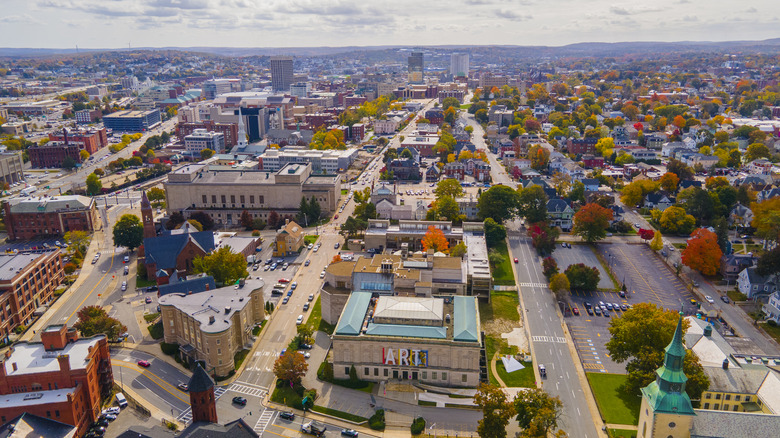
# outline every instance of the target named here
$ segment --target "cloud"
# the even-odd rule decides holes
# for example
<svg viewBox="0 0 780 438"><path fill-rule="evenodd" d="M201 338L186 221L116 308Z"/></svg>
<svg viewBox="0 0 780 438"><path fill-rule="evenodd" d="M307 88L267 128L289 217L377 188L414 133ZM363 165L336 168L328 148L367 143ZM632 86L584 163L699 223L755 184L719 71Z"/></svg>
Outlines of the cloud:
<svg viewBox="0 0 780 438"><path fill-rule="evenodd" d="M513 11L509 10L495 10L494 12L496 17L509 19L516 21L526 21L530 20L534 17L529 14L519 14Z"/></svg>
<svg viewBox="0 0 780 438"><path fill-rule="evenodd" d="M661 11L661 8L644 6L630 8L617 5L611 5L609 9L613 14L625 16L634 15L652 12L657 12Z"/></svg>
<svg viewBox="0 0 780 438"><path fill-rule="evenodd" d="M195 10L206 9L210 7L208 0L152 0L147 2L147 6L156 7L190 10Z"/></svg>

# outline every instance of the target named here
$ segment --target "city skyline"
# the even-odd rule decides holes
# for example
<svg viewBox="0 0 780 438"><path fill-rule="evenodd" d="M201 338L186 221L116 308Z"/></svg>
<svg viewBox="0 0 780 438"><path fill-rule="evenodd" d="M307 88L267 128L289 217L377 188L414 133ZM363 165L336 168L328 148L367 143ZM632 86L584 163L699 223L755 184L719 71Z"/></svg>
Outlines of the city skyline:
<svg viewBox="0 0 780 438"><path fill-rule="evenodd" d="M509 2L494 0L458 0L437 4L401 0L387 4L349 0L120 0L107 1L80 0L6 0L0 16L4 47L48 48L120 49L130 47L298 47L400 45L537 45L558 46L582 42L675 41L715 41L760 40L777 37L780 18L771 0L753 0L739 5L723 0L709 1L705 10L694 0L658 0L651 5L627 6L611 0L594 0L585 5L575 0L522 0Z"/></svg>

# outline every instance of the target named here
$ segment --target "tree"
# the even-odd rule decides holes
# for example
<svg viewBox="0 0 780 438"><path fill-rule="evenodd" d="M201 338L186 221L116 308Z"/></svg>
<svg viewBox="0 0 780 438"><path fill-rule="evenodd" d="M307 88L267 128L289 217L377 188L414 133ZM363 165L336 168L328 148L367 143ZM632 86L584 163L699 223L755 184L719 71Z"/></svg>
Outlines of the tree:
<svg viewBox="0 0 780 438"><path fill-rule="evenodd" d="M754 143L749 145L745 154L744 155L744 159L746 163L748 163L761 158L767 159L771 157L771 153L768 147L762 143Z"/></svg>
<svg viewBox="0 0 780 438"><path fill-rule="evenodd" d="M535 170L540 171L546 169L549 163L550 153L547 149L539 145L535 145L528 149L528 158L531 163L531 167Z"/></svg>
<svg viewBox="0 0 780 438"><path fill-rule="evenodd" d="M79 332L82 337L90 337L99 334L104 334L110 340L116 340L120 334L127 331L127 327L118 320L109 316L101 306L94 305L83 307L77 314L79 320L73 325Z"/></svg>
<svg viewBox="0 0 780 438"><path fill-rule="evenodd" d="M165 191L162 189L157 187L153 187L146 192L147 197L150 202L161 201L165 200Z"/></svg>
<svg viewBox="0 0 780 438"><path fill-rule="evenodd" d="M607 158L611 156L613 152L615 146L613 138L609 137L605 137L598 140L595 146L596 152L601 156Z"/></svg>
<svg viewBox="0 0 780 438"><path fill-rule="evenodd" d="M640 238L646 241L654 238L655 234L654 230L650 229L639 229L638 234Z"/></svg>
<svg viewBox="0 0 780 438"><path fill-rule="evenodd" d="M170 216L168 220L165 225L166 229L170 230L175 229L180 225L184 223L185 219L181 212L175 211Z"/></svg>
<svg viewBox="0 0 780 438"><path fill-rule="evenodd" d="M488 255L488 259L490 264L494 269L505 262L506 258L500 253L494 249L490 249Z"/></svg>
<svg viewBox="0 0 780 438"><path fill-rule="evenodd" d="M558 269L557 261L552 257L545 257L542 261L543 273L549 281L553 276L559 272L559 267Z"/></svg>
<svg viewBox="0 0 780 438"><path fill-rule="evenodd" d="M211 149L207 148L200 150L200 155L202 160L206 160L210 158L214 155L215 151Z"/></svg>
<svg viewBox="0 0 780 438"><path fill-rule="evenodd" d="M308 344L311 340L311 338L314 332L314 328L311 326L306 324L302 324L297 326L297 336L299 343L304 343Z"/></svg>
<svg viewBox="0 0 780 438"><path fill-rule="evenodd" d="M288 348L285 354L276 359L273 369L275 376L282 381L294 384L300 384L302 378L308 369L308 364L303 355L298 351Z"/></svg>
<svg viewBox="0 0 780 438"><path fill-rule="evenodd" d="M211 230L214 226L214 222L208 214L202 211L196 211L190 215L190 219L194 220L202 225L202 230L205 231Z"/></svg>
<svg viewBox="0 0 780 438"><path fill-rule="evenodd" d="M608 228L613 217L613 213L611 209L606 208L594 203L589 203L582 207L573 217L573 225L572 234L580 236L586 241L590 243L603 239L606 235L606 229Z"/></svg>
<svg viewBox="0 0 780 438"><path fill-rule="evenodd" d="M247 210L243 210L240 217L240 222L243 227L247 230L252 230L253 223L253 219L251 215Z"/></svg>
<svg viewBox="0 0 780 438"><path fill-rule="evenodd" d="M695 230L682 253L682 263L690 268L698 271L707 276L711 276L716 274L720 265L720 261L723 254L718 244L718 239L716 234L704 228L700 228Z"/></svg>
<svg viewBox="0 0 780 438"><path fill-rule="evenodd" d="M726 254L729 246L728 225L726 218L721 216L712 221L712 227L714 228L717 238L717 242L719 247L724 254Z"/></svg>
<svg viewBox="0 0 780 438"><path fill-rule="evenodd" d="M534 223L546 220L547 216L547 206L548 198L541 186L535 185L531 185L524 188L521 186L518 187L518 202L517 206L518 215L524 218L527 223Z"/></svg>
<svg viewBox="0 0 780 438"><path fill-rule="evenodd" d="M536 438L543 438L549 436L550 433L558 429L558 423L562 414L563 402L557 397L552 397L541 388L534 388L526 391L519 391L515 397L513 404L517 415L516 419L523 430L521 437Z"/></svg>
<svg viewBox="0 0 780 438"><path fill-rule="evenodd" d="M529 225L527 233L531 238L533 247L536 249L537 253L543 255L552 253L556 247L555 242L560 234L560 229L556 227L551 227L545 222L539 222Z"/></svg>
<svg viewBox="0 0 780 438"><path fill-rule="evenodd" d="M449 253L451 257L462 257L466 254L467 250L467 247L463 241L461 241L450 249L450 253Z"/></svg>
<svg viewBox="0 0 780 438"><path fill-rule="evenodd" d="M203 257L196 257L193 261L193 270L197 273L205 273L213 277L217 284L226 285L232 284L241 278L248 276L247 263L243 255L239 253L235 253L230 246L223 246Z"/></svg>
<svg viewBox="0 0 780 438"><path fill-rule="evenodd" d="M79 152L79 156L82 161L86 161L90 156L89 152L87 150L83 149Z"/></svg>
<svg viewBox="0 0 780 438"><path fill-rule="evenodd" d="M612 338L606 343L607 350L614 361L621 363L628 361L626 368L628 372L627 394L639 394L639 389L656 379L655 372L663 363L664 357L663 350L671 342L679 317L679 313L665 310L651 303L636 303L632 308L625 312L621 318L611 319L609 330ZM686 390L691 399L699 399L702 393L710 384L696 356L689 350L683 364L683 370L688 379ZM683 332L687 330L689 322L683 318Z"/></svg>
<svg viewBox="0 0 780 438"><path fill-rule="evenodd" d="M777 242L780 238L780 197L774 197L758 203L754 203L750 204L754 216L751 224L756 230L757 235L764 239Z"/></svg>
<svg viewBox="0 0 780 438"><path fill-rule="evenodd" d="M478 208L478 216L483 220L491 218L500 224L516 215L519 202L519 193L508 186L504 185L496 185L485 191L479 198L477 206Z"/></svg>
<svg viewBox="0 0 780 438"><path fill-rule="evenodd" d="M596 291L600 277L598 268L590 267L582 263L577 264L569 265L564 272L569 281L571 290L592 291Z"/></svg>
<svg viewBox="0 0 780 438"><path fill-rule="evenodd" d="M715 212L715 207L712 196L706 190L696 187L690 187L681 191L678 196L678 205L683 206L687 213L694 217L698 223L708 223Z"/></svg>
<svg viewBox="0 0 780 438"><path fill-rule="evenodd" d="M78 164L75 159L69 156L68 156L63 159L61 166L62 168L69 171L75 168L76 168L77 164Z"/></svg>
<svg viewBox="0 0 780 438"><path fill-rule="evenodd" d="M143 226L138 216L131 214L124 214L117 222L113 229L113 241L115 246L123 246L132 251L143 243Z"/></svg>
<svg viewBox="0 0 780 438"><path fill-rule="evenodd" d="M437 199L444 197L449 197L454 199L463 196L464 192L463 188L460 184L456 179L449 178L443 180L439 182L434 190L434 195L435 193Z"/></svg>
<svg viewBox="0 0 780 438"><path fill-rule="evenodd" d="M499 244L505 240L507 234L506 229L503 225L499 224L491 218L487 218L484 222L485 237L487 246L491 248Z"/></svg>
<svg viewBox="0 0 780 438"><path fill-rule="evenodd" d="M444 196L434 201L427 214L427 220L439 220L442 218L452 222L458 223L462 222L459 205L454 199L448 196Z"/></svg>
<svg viewBox="0 0 780 438"><path fill-rule="evenodd" d="M660 185L663 190L674 193L677 189L679 183L679 179L675 173L667 172L661 177L660 181Z"/></svg>
<svg viewBox="0 0 780 438"><path fill-rule="evenodd" d="M661 230L665 233L684 235L691 233L695 226L696 221L694 217L686 212L683 208L675 206L671 206L663 211L659 222L661 226Z"/></svg>
<svg viewBox="0 0 780 438"><path fill-rule="evenodd" d="M681 180L692 180L694 175L694 171L688 166L683 162L673 158L667 163L667 171L674 174Z"/></svg>
<svg viewBox="0 0 780 438"><path fill-rule="evenodd" d="M90 235L87 231L74 230L65 233L63 237L64 241L69 245L82 252L86 252L87 245L90 240Z"/></svg>
<svg viewBox="0 0 780 438"><path fill-rule="evenodd" d="M632 182L624 187L623 188L621 196L621 200L625 205L630 207L641 204L647 194L657 191L660 183L649 180L638 180Z"/></svg>
<svg viewBox="0 0 780 438"><path fill-rule="evenodd" d="M656 230L654 233L654 236L649 246L654 251L659 251L663 248L663 244L662 235L660 231Z"/></svg>
<svg viewBox="0 0 780 438"><path fill-rule="evenodd" d="M442 230L433 226L429 226L427 231L423 237L421 242L424 250L427 251L430 249L434 250L434 252L446 252L448 248L448 242Z"/></svg>
<svg viewBox="0 0 780 438"><path fill-rule="evenodd" d="M511 418L515 413L514 405L508 401L505 393L499 388L493 385L482 383L474 397L474 403L483 411L483 418L478 421L478 425L477 432L480 438L506 438L507 435L506 428Z"/></svg>
<svg viewBox="0 0 780 438"><path fill-rule="evenodd" d="M558 296L562 296L564 293L568 293L570 290L570 282L566 274L559 273L552 276L549 286L552 291Z"/></svg>
<svg viewBox="0 0 780 438"><path fill-rule="evenodd" d="M568 196L570 202L575 203L585 203L585 185L580 181L574 181L571 186L571 190L569 191Z"/></svg>
<svg viewBox="0 0 780 438"><path fill-rule="evenodd" d="M92 173L87 176L86 181L86 193L93 196L101 193L102 188L102 184L97 175Z"/></svg>
<svg viewBox="0 0 780 438"><path fill-rule="evenodd" d="M757 264L756 271L759 275L768 276L780 274L780 246L778 246L773 249L763 254L759 259Z"/></svg>

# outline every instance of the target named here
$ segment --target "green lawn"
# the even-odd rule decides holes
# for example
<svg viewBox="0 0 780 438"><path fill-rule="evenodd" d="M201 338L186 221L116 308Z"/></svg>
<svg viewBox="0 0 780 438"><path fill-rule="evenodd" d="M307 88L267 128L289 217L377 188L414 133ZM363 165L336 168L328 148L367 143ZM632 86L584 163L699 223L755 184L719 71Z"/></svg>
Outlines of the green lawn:
<svg viewBox="0 0 780 438"><path fill-rule="evenodd" d="M770 325L766 323L760 325L760 327L764 329L764 331L775 339L775 341L780 342L780 327L776 325Z"/></svg>
<svg viewBox="0 0 780 438"><path fill-rule="evenodd" d="M272 393L271 397L271 401L282 404L286 406L298 409L301 409L302 403L302 398L291 388L287 385L282 385L276 387Z"/></svg>
<svg viewBox="0 0 780 438"><path fill-rule="evenodd" d="M735 289L727 291L727 296L733 301L745 301L749 298L744 294Z"/></svg>
<svg viewBox="0 0 780 438"><path fill-rule="evenodd" d="M156 281L151 281L141 277L141 276L137 275L136 278L136 288L138 289L156 285Z"/></svg>
<svg viewBox="0 0 780 438"><path fill-rule="evenodd" d="M486 356L489 362L496 352L500 354L510 354L512 355L517 354L519 349L515 346L510 346L506 339L502 338L498 335L486 334L485 340ZM489 365L488 368L489 379L491 384L498 385L498 381L493 374L492 369ZM502 363L499 364L503 367ZM497 371L498 369L498 364L497 365Z"/></svg>
<svg viewBox="0 0 780 438"><path fill-rule="evenodd" d="M241 365L246 358L250 351L249 349L243 349L243 350L236 352L234 356L234 366L237 371Z"/></svg>
<svg viewBox="0 0 780 438"><path fill-rule="evenodd" d="M468 110L472 104L470 103L468 104L462 104L460 105L460 109L463 109Z"/></svg>
<svg viewBox="0 0 780 438"><path fill-rule="evenodd" d="M146 314L145 313L144 318L147 323L150 323L158 318L160 314L158 313L149 313L151 314Z"/></svg>
<svg viewBox="0 0 780 438"><path fill-rule="evenodd" d="M349 191L349 189L341 189L341 195L344 196L348 195Z"/></svg>
<svg viewBox="0 0 780 438"><path fill-rule="evenodd" d="M638 425L638 419L641 399L639 394L626 394L621 389L627 379L627 375L621 374L597 373L587 373L588 379L603 418L606 423L635 425Z"/></svg>
<svg viewBox="0 0 780 438"><path fill-rule="evenodd" d="M360 416L330 408L316 405L312 407L313 411L333 416L347 420L356 423L363 423L369 420L368 419Z"/></svg>
<svg viewBox="0 0 780 438"><path fill-rule="evenodd" d="M503 263L495 266L491 266L494 284L499 285L515 285L514 275L512 269L512 260L508 253L507 247L505 242L502 242L493 248L502 255L504 259Z"/></svg>
<svg viewBox="0 0 780 438"><path fill-rule="evenodd" d="M313 244L316 243L317 240L319 236L315 235L306 235L304 238L305 245Z"/></svg>
<svg viewBox="0 0 780 438"><path fill-rule="evenodd" d="M418 405L421 406L436 406L437 404L436 402L423 400L418 400Z"/></svg>
<svg viewBox="0 0 780 438"><path fill-rule="evenodd" d="M687 244L683 243L674 243L673 246L678 249L683 250L687 247Z"/></svg>
<svg viewBox="0 0 780 438"><path fill-rule="evenodd" d="M638 430L611 429L608 429L608 433L610 438L636 438Z"/></svg>
<svg viewBox="0 0 780 438"><path fill-rule="evenodd" d="M496 363L496 368L499 376L508 387L520 387L531 388L535 387L535 379L533 367L533 362L523 362L525 368L511 373L506 372L503 362L499 359Z"/></svg>
<svg viewBox="0 0 780 438"><path fill-rule="evenodd" d="M321 313L321 304L319 296L312 307L311 307L309 316L305 324L312 326L316 330L322 331L331 336L335 328L335 326L328 323L322 320Z"/></svg>
<svg viewBox="0 0 780 438"><path fill-rule="evenodd" d="M519 321L520 317L518 311L519 301L517 292L507 291L495 291L491 293L491 299L490 303L480 301L479 304L480 315L481 319L485 321L497 319L505 319L511 321Z"/></svg>

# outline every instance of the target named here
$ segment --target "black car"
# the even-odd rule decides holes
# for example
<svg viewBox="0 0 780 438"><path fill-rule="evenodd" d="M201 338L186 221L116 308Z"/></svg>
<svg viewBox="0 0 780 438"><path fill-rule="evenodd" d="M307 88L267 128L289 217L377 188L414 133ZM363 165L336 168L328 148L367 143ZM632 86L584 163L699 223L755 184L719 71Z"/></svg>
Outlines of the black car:
<svg viewBox="0 0 780 438"><path fill-rule="evenodd" d="M292 412L281 412L279 415L279 417L285 420L292 421L296 420L295 419L295 414Z"/></svg>
<svg viewBox="0 0 780 438"><path fill-rule="evenodd" d="M312 345L310 344L302 343L300 344L299 345L299 349L306 350L312 349Z"/></svg>
<svg viewBox="0 0 780 438"><path fill-rule="evenodd" d="M100 416L94 424L97 427L107 427L109 423L108 419L104 417Z"/></svg>
<svg viewBox="0 0 780 438"><path fill-rule="evenodd" d="M726 296L721 296L721 299L723 302L728 304L730 301L728 297Z"/></svg>
<svg viewBox="0 0 780 438"><path fill-rule="evenodd" d="M586 307L586 310L588 314L592 316L594 313L592 307Z"/></svg>
<svg viewBox="0 0 780 438"><path fill-rule="evenodd" d="M151 292L158 291L158 286L148 286L146 290L147 292Z"/></svg>
<svg viewBox="0 0 780 438"><path fill-rule="evenodd" d="M104 426L100 426L96 427L93 427L89 432L93 433L97 436L102 436L105 434L105 430L106 430Z"/></svg>
<svg viewBox="0 0 780 438"><path fill-rule="evenodd" d="M237 396L235 397L233 397L232 402L239 405L244 406L247 404L247 399L243 397Z"/></svg>
<svg viewBox="0 0 780 438"><path fill-rule="evenodd" d="M586 300L583 304L586 309L590 309L592 306L593 305L589 302L587 301Z"/></svg>
<svg viewBox="0 0 780 438"><path fill-rule="evenodd" d="M341 435L347 437L353 438L357 438L358 436L358 432L353 429L342 429L341 431Z"/></svg>

